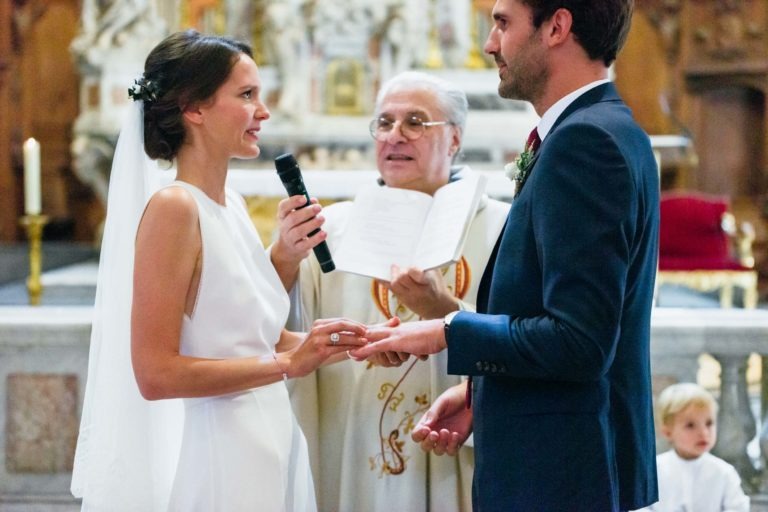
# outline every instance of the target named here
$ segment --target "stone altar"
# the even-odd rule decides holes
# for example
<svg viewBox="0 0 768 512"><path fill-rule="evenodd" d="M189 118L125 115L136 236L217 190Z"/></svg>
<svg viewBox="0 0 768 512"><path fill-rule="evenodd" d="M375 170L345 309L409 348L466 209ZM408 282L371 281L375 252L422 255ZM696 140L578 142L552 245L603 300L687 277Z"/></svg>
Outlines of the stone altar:
<svg viewBox="0 0 768 512"><path fill-rule="evenodd" d="M4 463L0 468L0 510L44 510L62 510L68 506L74 511L75 501L68 492L86 378L92 308L88 306L66 307L14 307L0 307L0 396L4 396L4 404L0 410L0 439Z"/></svg>
<svg viewBox="0 0 768 512"><path fill-rule="evenodd" d="M71 459L62 455L71 454L82 403L87 367L91 317L91 306L55 307L0 307L0 394L5 397L5 406L0 409L0 443L5 463L0 469L0 510L12 510L10 504L49 503L51 508L35 510L75 510L76 501L68 496ZM765 489L766 465L756 468L746 453L746 444L756 433L755 420L743 410L746 388L741 367L750 353L768 354L768 310L655 308L652 318L652 369L655 376L678 380L695 380L696 361L701 353L713 353L723 367L720 391L720 439L715 450L723 457L735 464L747 486ZM766 442L768 435L764 427L760 436L762 458L767 453ZM33 510L20 506L14 510Z"/></svg>

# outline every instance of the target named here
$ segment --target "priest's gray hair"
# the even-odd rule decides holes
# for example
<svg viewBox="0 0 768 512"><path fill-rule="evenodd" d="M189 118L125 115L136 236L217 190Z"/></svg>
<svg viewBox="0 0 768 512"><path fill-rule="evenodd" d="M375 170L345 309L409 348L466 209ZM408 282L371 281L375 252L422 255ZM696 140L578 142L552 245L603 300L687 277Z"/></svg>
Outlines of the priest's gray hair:
<svg viewBox="0 0 768 512"><path fill-rule="evenodd" d="M468 109L468 102L465 92L453 83L433 75L418 71L405 71L391 78L382 85L377 95L375 106L375 115L379 114L384 100L390 93L414 90L427 90L432 92L436 95L440 108L449 121L458 128L462 137L464 132Z"/></svg>

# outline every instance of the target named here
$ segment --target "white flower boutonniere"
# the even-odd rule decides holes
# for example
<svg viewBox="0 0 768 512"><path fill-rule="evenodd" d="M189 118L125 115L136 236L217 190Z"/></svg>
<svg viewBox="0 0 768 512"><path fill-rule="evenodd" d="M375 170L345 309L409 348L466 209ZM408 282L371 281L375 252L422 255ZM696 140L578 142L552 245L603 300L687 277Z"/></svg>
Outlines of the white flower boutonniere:
<svg viewBox="0 0 768 512"><path fill-rule="evenodd" d="M506 164L504 170L506 177L515 182L516 186L516 190L519 190L529 173L534 155L534 152L528 146L524 151L518 155L514 162Z"/></svg>
<svg viewBox="0 0 768 512"><path fill-rule="evenodd" d="M514 162L510 163L504 164L504 173L507 178L513 182L516 178L519 170Z"/></svg>

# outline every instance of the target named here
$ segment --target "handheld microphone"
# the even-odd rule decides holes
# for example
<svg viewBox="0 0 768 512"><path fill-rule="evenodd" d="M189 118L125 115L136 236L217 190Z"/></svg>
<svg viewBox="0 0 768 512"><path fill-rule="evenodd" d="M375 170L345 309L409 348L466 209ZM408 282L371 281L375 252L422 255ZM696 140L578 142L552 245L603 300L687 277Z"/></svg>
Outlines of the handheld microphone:
<svg viewBox="0 0 768 512"><path fill-rule="evenodd" d="M275 164L278 175L286 190L289 196L300 195L304 195L307 201L305 205L300 208L310 205L310 199L302 178L300 169L293 155L288 153L276 157ZM313 248L314 253L320 265L321 269L324 273L330 272L336 269L326 242L323 241ZM307 237L311 237L321 230L318 228L309 233Z"/></svg>

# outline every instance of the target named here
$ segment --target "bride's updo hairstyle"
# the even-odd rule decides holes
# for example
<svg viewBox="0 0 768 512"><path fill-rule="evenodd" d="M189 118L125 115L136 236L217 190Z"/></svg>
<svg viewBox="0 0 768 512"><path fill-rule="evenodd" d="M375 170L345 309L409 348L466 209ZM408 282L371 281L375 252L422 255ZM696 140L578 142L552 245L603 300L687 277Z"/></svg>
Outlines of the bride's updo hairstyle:
<svg viewBox="0 0 768 512"><path fill-rule="evenodd" d="M192 29L170 35L153 49L146 59L144 74L129 91L131 98L144 102L144 148L149 158L173 161L185 139L185 131L181 114L187 106L209 99L226 80L242 53L252 57L252 50L247 44L225 37L203 35Z"/></svg>

